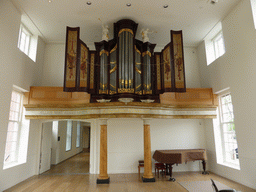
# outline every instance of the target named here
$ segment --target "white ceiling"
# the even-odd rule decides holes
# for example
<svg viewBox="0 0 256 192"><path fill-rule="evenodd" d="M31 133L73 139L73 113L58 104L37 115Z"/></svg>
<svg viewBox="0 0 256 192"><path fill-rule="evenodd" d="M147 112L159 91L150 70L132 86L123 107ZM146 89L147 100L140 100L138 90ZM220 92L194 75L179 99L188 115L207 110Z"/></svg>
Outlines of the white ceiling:
<svg viewBox="0 0 256 192"><path fill-rule="evenodd" d="M210 0L135 0L90 0L92 5L87 5L87 0L54 0L50 3L46 0L11 0L16 7L23 15L22 20L30 29L34 33L38 33L48 43L64 43L66 34L66 26L75 27L80 27L80 38L87 44L92 44L101 41L101 24L99 18L110 27L110 39L113 39L113 24L121 19L130 19L139 24L136 36L137 39L141 39L140 32L142 28L148 28L158 33L149 34L150 42L163 46L170 42L170 30L183 30L184 46L197 46L214 26L225 17L240 0L221 0L217 3L211 4ZM125 6L127 3L131 3L130 7ZM163 9L165 4L170 7ZM31 24L35 26L34 28Z"/></svg>

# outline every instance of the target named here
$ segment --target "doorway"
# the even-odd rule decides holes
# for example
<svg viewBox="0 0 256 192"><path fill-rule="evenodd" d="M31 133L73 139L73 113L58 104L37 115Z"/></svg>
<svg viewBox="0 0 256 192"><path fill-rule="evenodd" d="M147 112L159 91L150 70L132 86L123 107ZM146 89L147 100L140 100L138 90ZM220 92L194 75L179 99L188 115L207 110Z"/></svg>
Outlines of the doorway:
<svg viewBox="0 0 256 192"><path fill-rule="evenodd" d="M80 174L89 174L90 162L90 131L91 127L89 122L78 121L72 120L66 120L64 121L55 121L47 122L42 124L41 137L40 157L39 174L48 175L53 175Z"/></svg>

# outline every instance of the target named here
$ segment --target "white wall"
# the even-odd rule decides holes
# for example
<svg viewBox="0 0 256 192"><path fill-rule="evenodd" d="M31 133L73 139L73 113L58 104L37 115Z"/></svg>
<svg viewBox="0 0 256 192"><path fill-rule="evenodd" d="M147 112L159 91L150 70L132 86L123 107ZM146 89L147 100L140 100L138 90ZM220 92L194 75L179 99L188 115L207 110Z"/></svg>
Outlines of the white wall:
<svg viewBox="0 0 256 192"><path fill-rule="evenodd" d="M66 150L66 143L67 125L67 121L59 121L58 126L58 135L60 138L60 142L59 140L57 146L58 150L55 150L59 152L58 155L58 159L56 159L56 164L61 162L79 153L83 150L82 145L79 145L81 146L77 148L76 145L77 129L76 125L76 121L73 121L72 136L72 143L71 150L67 151Z"/></svg>
<svg viewBox="0 0 256 192"><path fill-rule="evenodd" d="M9 0L0 0L0 64L1 68L0 73L0 123L1 121L0 128L0 191L18 183L19 182L35 174L35 154L37 151L37 138L39 134L37 124L30 123L28 154L27 163L11 168L3 170L3 164L8 122L10 103L12 88L14 84L26 90L29 90L30 86L37 86L41 85L43 62L42 58L44 54L44 49L45 45L41 38L38 38L37 57L37 61L34 62L27 56L17 48L18 38L21 18L20 14Z"/></svg>
<svg viewBox="0 0 256 192"><path fill-rule="evenodd" d="M109 119L107 123L108 145L108 173L138 173L138 160L144 159L143 127L143 119ZM204 127L202 123L203 121L199 119L190 119L186 120L176 119L154 119L150 120L151 136L152 157L155 150L160 149L182 149L205 148ZM173 167L173 171L197 171L202 170L201 162L197 161ZM100 135L99 137L100 132L97 130L97 141L94 143L99 143ZM98 168L99 164L97 164L96 170L95 174L99 172ZM99 145L96 149L99 155ZM100 130L99 123L97 129Z"/></svg>
<svg viewBox="0 0 256 192"><path fill-rule="evenodd" d="M219 91L225 88L230 87L234 109L234 114L238 145L240 165L241 169L240 171L219 165L216 162L215 148L213 138L213 129L212 122L208 121L205 122L206 126L207 148L210 152L211 157L211 171L238 182L253 188L256 189L256 185L255 181L256 177L256 138L256 127L255 123L256 113L254 112L256 107L256 88L255 84L256 80L256 67L255 63L256 59L256 34L249 0L242 0L227 16L223 21L222 24L223 33L225 41L226 53L221 57L208 66L206 63L204 43L201 44L198 48L199 70L200 68L201 82L203 87L209 87L213 88L214 92Z"/></svg>
<svg viewBox="0 0 256 192"><path fill-rule="evenodd" d="M62 44L47 44L45 48L44 65L43 67L42 86L63 86L64 82L64 72L65 52L65 45L64 43Z"/></svg>
<svg viewBox="0 0 256 192"><path fill-rule="evenodd" d="M41 129L42 125L41 121L35 120L31 120L30 123L29 140L28 147L27 162L23 164L7 169L3 170L3 165L2 161L4 158L4 150L1 150L1 155L0 180L0 191L4 190L36 174L38 174L39 168L39 157L40 151ZM1 147L6 145L4 143ZM1 141L3 140L1 137Z"/></svg>

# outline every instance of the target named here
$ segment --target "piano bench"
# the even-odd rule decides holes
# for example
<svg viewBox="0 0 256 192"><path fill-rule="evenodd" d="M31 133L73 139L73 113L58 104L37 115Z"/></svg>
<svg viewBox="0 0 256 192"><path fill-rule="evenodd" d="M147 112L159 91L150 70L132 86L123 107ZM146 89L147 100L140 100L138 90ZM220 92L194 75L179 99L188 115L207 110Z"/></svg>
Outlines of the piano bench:
<svg viewBox="0 0 256 192"><path fill-rule="evenodd" d="M144 160L139 160L138 171L140 177L140 168L143 167L144 167Z"/></svg>
<svg viewBox="0 0 256 192"><path fill-rule="evenodd" d="M163 174L163 171L166 178L166 167L164 163L155 163L155 177L157 173L158 175L158 179L159 177L159 173L161 170Z"/></svg>

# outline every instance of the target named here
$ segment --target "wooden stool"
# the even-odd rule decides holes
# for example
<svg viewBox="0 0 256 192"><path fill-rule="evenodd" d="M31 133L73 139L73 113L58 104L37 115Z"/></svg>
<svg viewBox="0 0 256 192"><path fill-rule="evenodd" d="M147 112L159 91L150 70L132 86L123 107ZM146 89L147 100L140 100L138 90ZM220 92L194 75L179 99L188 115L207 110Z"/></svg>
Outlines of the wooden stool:
<svg viewBox="0 0 256 192"><path fill-rule="evenodd" d="M160 171L164 172L166 178L166 165L165 167L164 163L155 163L155 175L158 174L158 179L159 177L159 171L162 170Z"/></svg>
<svg viewBox="0 0 256 192"><path fill-rule="evenodd" d="M140 175L140 168L143 167L144 167L144 160L140 160L138 161L139 163L138 167L139 177Z"/></svg>

